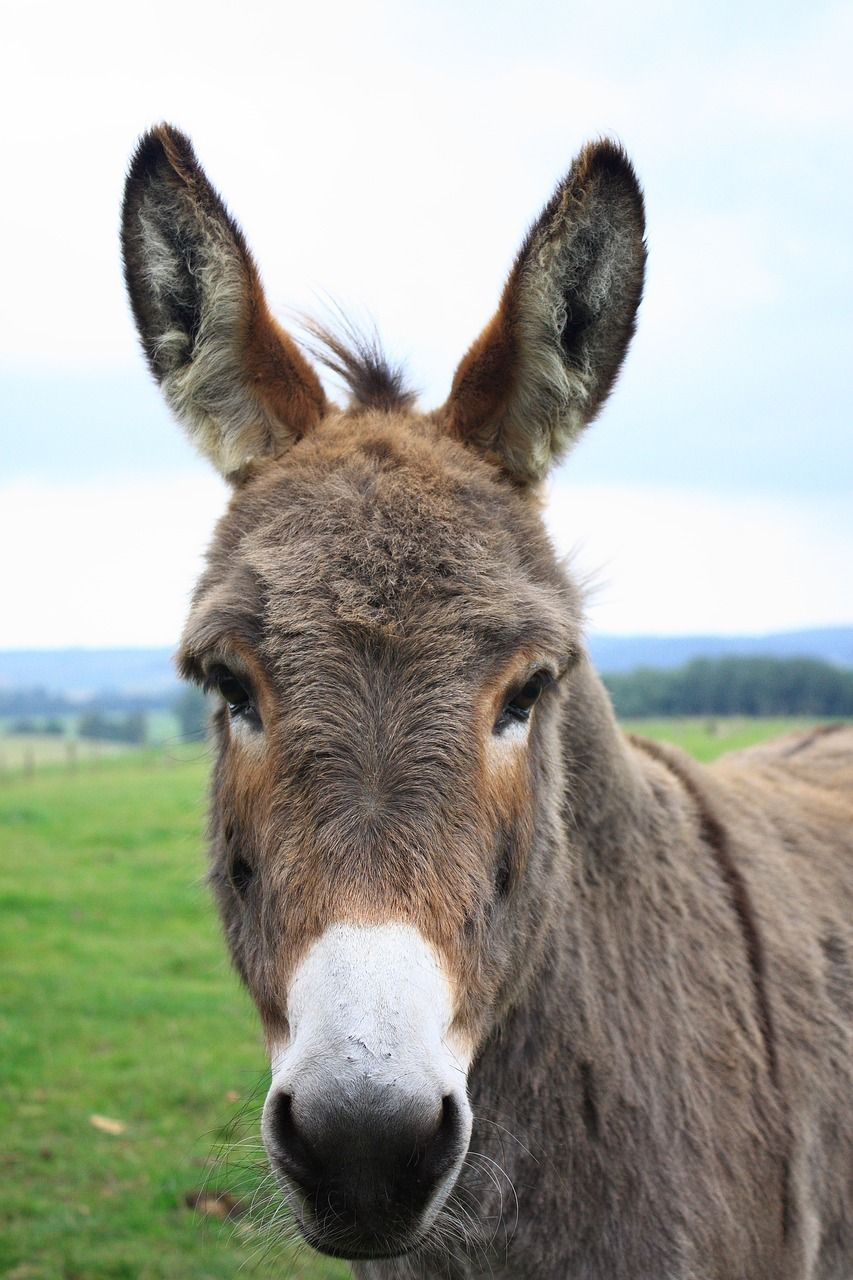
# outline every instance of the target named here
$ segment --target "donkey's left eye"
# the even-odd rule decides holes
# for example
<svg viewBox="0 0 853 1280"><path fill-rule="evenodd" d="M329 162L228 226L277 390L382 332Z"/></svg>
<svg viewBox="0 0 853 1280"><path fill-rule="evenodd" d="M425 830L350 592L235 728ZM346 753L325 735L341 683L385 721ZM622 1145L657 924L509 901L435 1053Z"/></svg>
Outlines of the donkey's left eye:
<svg viewBox="0 0 853 1280"><path fill-rule="evenodd" d="M508 698L494 726L494 733L500 733L512 723L523 723L528 720L532 709L546 687L553 682L553 678L549 672L543 670L535 673L525 684Z"/></svg>

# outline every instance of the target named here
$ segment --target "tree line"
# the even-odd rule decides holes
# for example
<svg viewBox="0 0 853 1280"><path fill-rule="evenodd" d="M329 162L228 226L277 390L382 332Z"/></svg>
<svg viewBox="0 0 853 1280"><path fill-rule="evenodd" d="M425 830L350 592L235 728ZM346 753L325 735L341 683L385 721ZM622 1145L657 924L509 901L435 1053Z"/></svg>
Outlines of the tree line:
<svg viewBox="0 0 853 1280"><path fill-rule="evenodd" d="M630 672L603 676L618 715L623 718L711 715L844 717L853 715L853 670L840 668L818 659L739 656L726 656L712 659L696 659L677 669L639 667ZM84 704L41 690L0 691L0 716L6 713L9 732L63 734L73 727L78 737L143 744L147 738L147 710L169 709L176 717L179 737L190 742L204 739L211 702L199 689L188 685L175 697L142 699L103 695Z"/></svg>
<svg viewBox="0 0 853 1280"><path fill-rule="evenodd" d="M38 696L26 703L29 713L6 718L6 732L15 735L45 735L59 737L73 736L82 739L143 745L149 740L148 714L144 709L123 709L128 705L121 698L101 697L82 704L66 699L61 703L61 714L45 713L44 704L49 701L43 690L37 690ZM193 686L186 686L176 698L146 703L148 710L170 710L177 721L178 737L187 741L199 741L205 738L210 710L210 700L201 690ZM16 702L19 706L23 699L19 693ZM4 705L0 698L0 716ZM7 705L13 700L7 697Z"/></svg>
<svg viewBox="0 0 853 1280"><path fill-rule="evenodd" d="M844 717L853 715L853 671L839 668L818 659L728 656L715 659L696 659L675 670L644 668L604 677L617 714L624 718L701 715L796 716Z"/></svg>
<svg viewBox="0 0 853 1280"><path fill-rule="evenodd" d="M79 739L117 742L138 745L144 745L148 736L147 716L141 711L132 711L122 715L109 714L100 710L90 710L84 712L75 720L49 716L45 718L22 716L9 722L7 731L12 734L23 736L33 735L59 737L67 737L71 728Z"/></svg>

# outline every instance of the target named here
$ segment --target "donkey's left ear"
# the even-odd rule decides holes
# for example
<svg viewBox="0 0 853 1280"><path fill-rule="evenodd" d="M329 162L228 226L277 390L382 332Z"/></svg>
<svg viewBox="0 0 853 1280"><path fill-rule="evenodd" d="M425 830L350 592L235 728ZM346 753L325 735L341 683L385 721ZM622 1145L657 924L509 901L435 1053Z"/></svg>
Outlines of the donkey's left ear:
<svg viewBox="0 0 853 1280"><path fill-rule="evenodd" d="M459 365L443 415L453 434L478 448L521 483L539 480L568 449L601 408L615 380L635 328L635 319L643 288L645 261L643 196L631 165L620 146L605 140L585 147L528 235L512 268L496 315Z"/></svg>
<svg viewBox="0 0 853 1280"><path fill-rule="evenodd" d="M322 417L327 404L318 376L294 343L269 314L256 267L241 232L201 168L188 138L170 125L160 125L142 138L133 158L126 184L122 217L122 242L125 277L139 334L151 368L169 404L194 443L227 478L236 478L250 460L282 453Z"/></svg>

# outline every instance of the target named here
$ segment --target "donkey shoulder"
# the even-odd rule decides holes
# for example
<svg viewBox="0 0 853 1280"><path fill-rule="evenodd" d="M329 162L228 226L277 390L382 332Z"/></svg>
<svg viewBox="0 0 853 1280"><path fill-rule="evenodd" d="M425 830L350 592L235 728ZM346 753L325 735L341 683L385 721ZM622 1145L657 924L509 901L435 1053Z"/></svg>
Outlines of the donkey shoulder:
<svg viewBox="0 0 853 1280"><path fill-rule="evenodd" d="M783 819L799 813L805 826L802 834L808 843L809 834L815 835L815 824L826 835L833 832L835 851L853 868L853 725L833 723L795 732L721 757L710 770L722 784L749 790L756 808L766 808L786 825Z"/></svg>
<svg viewBox="0 0 853 1280"><path fill-rule="evenodd" d="M798 730L728 754L722 758L722 764L767 765L797 771L802 769L809 773L833 775L846 772L853 780L853 724L835 722L822 724L803 730Z"/></svg>

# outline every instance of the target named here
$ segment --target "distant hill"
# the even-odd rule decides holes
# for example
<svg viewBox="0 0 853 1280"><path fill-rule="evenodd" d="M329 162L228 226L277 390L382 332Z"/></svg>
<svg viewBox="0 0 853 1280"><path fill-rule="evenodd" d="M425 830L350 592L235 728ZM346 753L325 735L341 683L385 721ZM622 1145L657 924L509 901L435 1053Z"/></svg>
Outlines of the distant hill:
<svg viewBox="0 0 853 1280"><path fill-rule="evenodd" d="M629 671L642 666L667 670L677 668L698 657L713 658L728 656L765 656L781 658L807 657L820 659L841 667L853 667L853 627L834 627L752 636L615 636L601 634L589 636L589 650L596 666L603 674L615 674Z"/></svg>
<svg viewBox="0 0 853 1280"><path fill-rule="evenodd" d="M166 701L175 695L179 686L172 662L172 648L95 649L71 648L50 650L0 650L0 691L38 687L79 700L106 693L152 698L162 695ZM678 668L696 657L719 657L729 655L750 655L818 658L843 667L853 667L853 627L836 627L761 636L701 636L677 637L592 635L588 640L592 658L602 674L619 674L643 665L660 669Z"/></svg>
<svg viewBox="0 0 853 1280"><path fill-rule="evenodd" d="M128 648L106 649L68 648L37 650L0 650L0 690L41 687L51 692L82 700L101 693L120 693L124 695L174 696L178 687L178 681L172 662L173 649L167 648Z"/></svg>

